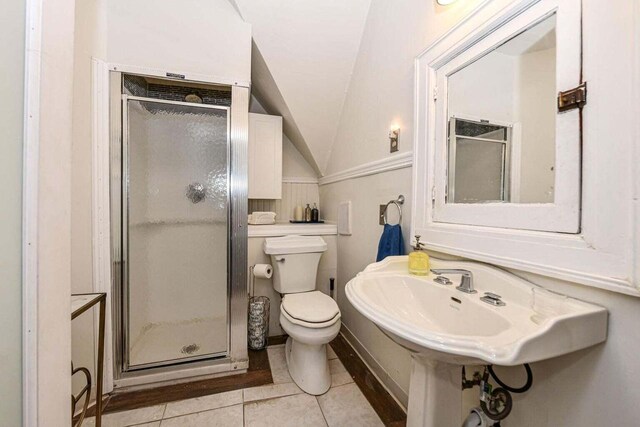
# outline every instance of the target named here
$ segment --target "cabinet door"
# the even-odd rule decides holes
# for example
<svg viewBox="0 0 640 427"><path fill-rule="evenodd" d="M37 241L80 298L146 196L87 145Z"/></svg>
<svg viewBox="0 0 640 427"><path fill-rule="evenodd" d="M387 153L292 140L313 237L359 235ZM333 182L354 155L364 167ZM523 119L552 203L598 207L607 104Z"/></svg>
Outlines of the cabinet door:
<svg viewBox="0 0 640 427"><path fill-rule="evenodd" d="M249 148L248 159L249 171L248 194L250 199L281 199L282 187L282 117L249 113Z"/></svg>

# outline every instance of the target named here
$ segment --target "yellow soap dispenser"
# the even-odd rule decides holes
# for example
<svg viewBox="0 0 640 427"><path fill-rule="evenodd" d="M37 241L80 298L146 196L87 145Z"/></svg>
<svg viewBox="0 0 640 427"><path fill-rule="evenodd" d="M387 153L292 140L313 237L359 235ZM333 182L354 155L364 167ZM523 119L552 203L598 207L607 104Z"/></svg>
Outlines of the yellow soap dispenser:
<svg viewBox="0 0 640 427"><path fill-rule="evenodd" d="M420 235L415 235L416 243L413 251L408 255L409 263L408 269L410 274L423 276L429 274L429 257L427 253L422 249L424 244L420 242Z"/></svg>

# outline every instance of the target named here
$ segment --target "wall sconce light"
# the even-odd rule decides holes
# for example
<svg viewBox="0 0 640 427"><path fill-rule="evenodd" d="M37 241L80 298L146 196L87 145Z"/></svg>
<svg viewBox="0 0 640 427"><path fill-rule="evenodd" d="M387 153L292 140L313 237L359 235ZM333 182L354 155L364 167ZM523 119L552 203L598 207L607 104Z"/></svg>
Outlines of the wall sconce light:
<svg viewBox="0 0 640 427"><path fill-rule="evenodd" d="M392 125L389 132L390 147L390 151L391 153L399 151L398 150L398 142L400 130L400 127L396 125Z"/></svg>
<svg viewBox="0 0 640 427"><path fill-rule="evenodd" d="M436 0L436 1L439 5L443 5L444 6L449 5L455 2L457 0Z"/></svg>

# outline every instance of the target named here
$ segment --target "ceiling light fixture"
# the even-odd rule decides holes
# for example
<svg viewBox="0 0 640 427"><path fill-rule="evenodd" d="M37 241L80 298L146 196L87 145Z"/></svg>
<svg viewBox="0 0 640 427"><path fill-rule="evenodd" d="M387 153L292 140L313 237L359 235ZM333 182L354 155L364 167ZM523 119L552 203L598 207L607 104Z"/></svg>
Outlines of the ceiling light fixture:
<svg viewBox="0 0 640 427"><path fill-rule="evenodd" d="M439 5L443 5L444 6L449 5L455 2L457 0L436 0Z"/></svg>

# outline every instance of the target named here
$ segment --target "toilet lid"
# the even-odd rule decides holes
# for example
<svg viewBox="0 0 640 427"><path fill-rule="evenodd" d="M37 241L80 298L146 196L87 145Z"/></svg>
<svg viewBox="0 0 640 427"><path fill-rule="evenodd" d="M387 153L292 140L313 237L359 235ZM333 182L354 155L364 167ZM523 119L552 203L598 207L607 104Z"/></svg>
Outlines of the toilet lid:
<svg viewBox="0 0 640 427"><path fill-rule="evenodd" d="M321 323L329 321L336 317L340 312L336 303L332 298L321 292L316 291L291 294L287 294L282 301L282 309L290 316L295 319L311 323Z"/></svg>

